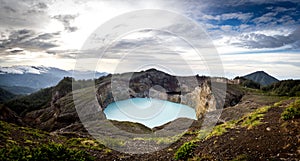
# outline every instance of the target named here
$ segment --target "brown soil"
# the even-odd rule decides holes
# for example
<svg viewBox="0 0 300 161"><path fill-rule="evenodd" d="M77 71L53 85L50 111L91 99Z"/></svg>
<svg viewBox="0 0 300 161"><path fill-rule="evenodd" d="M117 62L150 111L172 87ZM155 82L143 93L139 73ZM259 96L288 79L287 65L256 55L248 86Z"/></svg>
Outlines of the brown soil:
<svg viewBox="0 0 300 161"><path fill-rule="evenodd" d="M196 142L197 146L193 153L194 157L189 160L275 160L298 161L300 157L300 119L295 119L287 121L283 121L280 117L282 112L293 100L289 100L284 102L281 106L271 108L264 116L263 120L261 120L262 124L249 129L243 127L239 127L227 130L223 135L210 138L204 141L200 141ZM104 156L97 155L99 160L174 160L174 154L181 145L188 141L192 140L197 136L194 134L186 134L179 140L163 150L148 154L127 154L114 151L111 153ZM252 108L255 109L262 105L274 103L274 99L273 101L266 101L263 103L259 103L255 106L250 102L245 104L251 104ZM250 106L247 106L250 109L241 112L244 114L251 111ZM249 101L248 99L243 101Z"/></svg>
<svg viewBox="0 0 300 161"><path fill-rule="evenodd" d="M300 129L299 122L300 124L300 119L296 119L288 121L283 121L280 116L285 107L276 107L270 109L265 115L263 120L264 124L255 127L251 129L243 128L228 130L228 132L218 137L215 137L205 141L199 143L199 147L195 151L195 156L208 156L215 160L232 160L236 158L243 158L246 160L299 160L300 156Z"/></svg>

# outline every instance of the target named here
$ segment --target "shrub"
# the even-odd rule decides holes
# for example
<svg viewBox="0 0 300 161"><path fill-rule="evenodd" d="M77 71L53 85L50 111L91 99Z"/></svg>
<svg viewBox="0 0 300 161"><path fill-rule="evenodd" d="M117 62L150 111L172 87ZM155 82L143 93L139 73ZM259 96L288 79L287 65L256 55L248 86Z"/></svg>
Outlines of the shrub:
<svg viewBox="0 0 300 161"><path fill-rule="evenodd" d="M51 143L49 144L44 144L39 147L35 148L23 147L17 145L13 145L9 147L1 149L0 152L0 160L6 161L7 160L31 161L41 161L39 160L48 161L56 160L73 161L87 161L94 160L94 158L84 151L75 149L71 149L64 146L60 144Z"/></svg>
<svg viewBox="0 0 300 161"><path fill-rule="evenodd" d="M174 156L175 161L176 160L185 159L189 158L193 156L193 150L195 149L196 145L194 142L187 142L183 144L176 152Z"/></svg>
<svg viewBox="0 0 300 161"><path fill-rule="evenodd" d="M290 119L299 118L300 116L300 100L295 101L294 103L284 110L285 111L281 114L281 118L284 120L288 120Z"/></svg>

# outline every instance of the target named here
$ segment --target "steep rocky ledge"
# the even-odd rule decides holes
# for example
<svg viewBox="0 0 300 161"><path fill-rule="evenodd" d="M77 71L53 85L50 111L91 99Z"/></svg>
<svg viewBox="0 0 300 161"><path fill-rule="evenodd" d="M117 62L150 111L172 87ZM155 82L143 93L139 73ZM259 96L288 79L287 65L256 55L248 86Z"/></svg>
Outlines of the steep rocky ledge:
<svg viewBox="0 0 300 161"><path fill-rule="evenodd" d="M201 118L205 112L228 106L231 106L237 103L242 97L243 93L239 91L226 90L226 83L228 83L227 79L223 78L211 78L203 76L193 76L185 77L173 76L155 69L148 69L150 70L139 72L110 75L97 80L97 99L103 111L110 103L131 98L154 98L187 105L195 109L197 118Z"/></svg>

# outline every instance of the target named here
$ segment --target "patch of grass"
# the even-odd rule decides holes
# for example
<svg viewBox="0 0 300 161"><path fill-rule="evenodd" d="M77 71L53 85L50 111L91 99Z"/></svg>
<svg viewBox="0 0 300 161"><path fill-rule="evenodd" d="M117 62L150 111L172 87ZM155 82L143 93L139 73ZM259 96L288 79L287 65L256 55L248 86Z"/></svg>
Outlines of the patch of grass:
<svg viewBox="0 0 300 161"><path fill-rule="evenodd" d="M215 126L211 132L204 138L207 139L208 139L214 136L219 136L227 132L227 129L232 129L236 127L236 121L228 121L230 122L226 122L223 124ZM201 135L205 135L205 133L201 133L199 137L201 137Z"/></svg>
<svg viewBox="0 0 300 161"><path fill-rule="evenodd" d="M168 137L157 137L141 138L135 138L132 140L139 140L148 141L152 141L159 145L165 144L169 144L174 142L180 138L182 136L180 135L174 135L176 136Z"/></svg>
<svg viewBox="0 0 300 161"><path fill-rule="evenodd" d="M112 150L107 148L104 150L105 154L108 154L112 152Z"/></svg>
<svg viewBox="0 0 300 161"><path fill-rule="evenodd" d="M95 140L94 140L87 138L72 138L68 140L67 139L66 144L72 147L83 148L87 148L97 150L102 150L105 146L99 143Z"/></svg>
<svg viewBox="0 0 300 161"><path fill-rule="evenodd" d="M288 120L296 118L300 118L300 101L299 99L295 101L289 106L289 107L285 109L281 115L281 118L284 120Z"/></svg>
<svg viewBox="0 0 300 161"><path fill-rule="evenodd" d="M196 147L196 144L192 141L184 143L181 147L180 146L174 155L174 159L176 160L180 160L189 158L193 157L193 152Z"/></svg>
<svg viewBox="0 0 300 161"><path fill-rule="evenodd" d="M10 128L6 125L8 124L2 121L0 121L0 140L6 140L8 135L10 135Z"/></svg>
<svg viewBox="0 0 300 161"><path fill-rule="evenodd" d="M105 140L101 140L101 142L102 144L107 146L108 147L121 147L125 146L125 140L116 138L105 138Z"/></svg>
<svg viewBox="0 0 300 161"><path fill-rule="evenodd" d="M262 121L264 114L273 106L266 106L262 107L253 112L248 115L247 115L244 117L241 125L243 126L241 127L247 127L249 129L253 128L255 126L262 124L261 119Z"/></svg>
<svg viewBox="0 0 300 161"><path fill-rule="evenodd" d="M219 126L215 126L213 130L206 138L206 139L210 138L214 136L219 136L226 132L227 132L226 127L225 126L217 125Z"/></svg>
<svg viewBox="0 0 300 161"><path fill-rule="evenodd" d="M32 161L41 161L39 160L48 161L56 160L77 161L89 161L94 160L94 158L84 151L75 149L71 149L64 146L60 144L52 143L48 143L50 144L43 144L38 147L33 148L25 147L26 148L17 145L13 145L0 149L0 160L5 161L13 160Z"/></svg>
<svg viewBox="0 0 300 161"><path fill-rule="evenodd" d="M36 129L25 127L19 127L18 129L27 134L35 138L39 139L44 138L50 134L48 133L47 132Z"/></svg>
<svg viewBox="0 0 300 161"><path fill-rule="evenodd" d="M239 155L235 157L232 161L245 161L249 160L249 157L247 155L243 154L241 155Z"/></svg>
<svg viewBox="0 0 300 161"><path fill-rule="evenodd" d="M206 130L202 130L198 131L197 139L200 140L205 139L210 133L210 131Z"/></svg>
<svg viewBox="0 0 300 161"><path fill-rule="evenodd" d="M273 107L274 105L274 107L278 107L282 105L284 101L282 99L281 101L274 103Z"/></svg>
<svg viewBox="0 0 300 161"><path fill-rule="evenodd" d="M10 139L7 139L6 142L7 144L12 145L17 145L19 144L15 141Z"/></svg>

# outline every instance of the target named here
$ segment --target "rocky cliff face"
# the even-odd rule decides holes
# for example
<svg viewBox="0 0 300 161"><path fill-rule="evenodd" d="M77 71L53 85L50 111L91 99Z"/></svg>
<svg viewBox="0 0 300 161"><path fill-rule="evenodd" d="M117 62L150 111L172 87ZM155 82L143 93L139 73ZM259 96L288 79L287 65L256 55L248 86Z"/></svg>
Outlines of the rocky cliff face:
<svg viewBox="0 0 300 161"><path fill-rule="evenodd" d="M159 99L187 105L195 109L197 118L201 118L205 112L210 111L227 106L229 101L225 101L225 96L229 95L233 98L241 97L242 93L237 94L235 93L230 93L226 92L226 88L222 89L225 85L219 83L217 86L222 88L213 89L211 85L217 82L211 82L210 78L206 77L202 77L196 76L192 77L176 77L160 71L153 69L149 70L140 72L133 73L129 73L114 75L110 75L105 79L101 80L97 87L97 98L100 105L103 111L107 106L107 105L115 101L125 100L126 99L139 97L140 98L146 98L146 97Z"/></svg>

